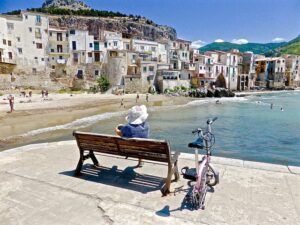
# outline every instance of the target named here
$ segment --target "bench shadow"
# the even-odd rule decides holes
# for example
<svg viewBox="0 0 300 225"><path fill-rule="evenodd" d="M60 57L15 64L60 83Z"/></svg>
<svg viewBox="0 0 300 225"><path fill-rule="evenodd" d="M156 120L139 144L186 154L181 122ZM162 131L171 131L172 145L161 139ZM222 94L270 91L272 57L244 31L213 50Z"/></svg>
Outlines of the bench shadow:
<svg viewBox="0 0 300 225"><path fill-rule="evenodd" d="M89 164L85 164L82 168L80 176L75 178L85 180L90 182L94 182L112 186L131 190L136 191L142 193L146 193L155 191L160 190L164 183L165 178L144 174L140 174L134 171L135 167L127 167L123 170L118 169L118 167L114 166L110 168L101 166L97 167L93 165ZM70 171L65 171L58 174L75 177L74 174L74 170Z"/></svg>

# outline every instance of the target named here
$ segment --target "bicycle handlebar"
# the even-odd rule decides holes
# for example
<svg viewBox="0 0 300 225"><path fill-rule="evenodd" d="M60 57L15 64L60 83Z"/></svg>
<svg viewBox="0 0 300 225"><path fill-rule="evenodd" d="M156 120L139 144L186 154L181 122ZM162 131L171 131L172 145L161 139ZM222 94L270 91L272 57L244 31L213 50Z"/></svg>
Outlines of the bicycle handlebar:
<svg viewBox="0 0 300 225"><path fill-rule="evenodd" d="M212 118L214 119L209 119L207 120L207 124L211 124L219 118L217 117Z"/></svg>

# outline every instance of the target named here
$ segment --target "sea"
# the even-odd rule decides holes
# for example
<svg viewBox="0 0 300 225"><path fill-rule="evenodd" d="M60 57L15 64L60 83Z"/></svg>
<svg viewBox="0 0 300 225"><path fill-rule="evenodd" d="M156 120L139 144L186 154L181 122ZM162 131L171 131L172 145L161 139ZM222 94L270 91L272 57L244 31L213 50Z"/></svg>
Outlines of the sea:
<svg viewBox="0 0 300 225"><path fill-rule="evenodd" d="M212 149L212 155L223 157L285 165L300 166L300 91L287 91L285 92L278 92L250 95L242 97L226 98L219 98L220 104L216 104L217 98L201 99L192 101L185 105L175 106L160 106L148 108L149 114L148 121L150 125L150 137L156 139L166 139L170 142L172 150L176 150L187 153L193 154L193 149L188 149L188 143L195 140L196 136L192 134L192 130L206 127L206 122L208 118L219 117L213 124L212 131L215 137L215 143ZM72 131L77 130L107 134L114 134L114 129L117 124L126 123L125 119L126 111L122 112L110 112L80 119L67 124L32 131L23 135L26 136L34 136L43 134L44 137L32 143L51 141L73 140ZM55 131L57 135L50 135Z"/></svg>

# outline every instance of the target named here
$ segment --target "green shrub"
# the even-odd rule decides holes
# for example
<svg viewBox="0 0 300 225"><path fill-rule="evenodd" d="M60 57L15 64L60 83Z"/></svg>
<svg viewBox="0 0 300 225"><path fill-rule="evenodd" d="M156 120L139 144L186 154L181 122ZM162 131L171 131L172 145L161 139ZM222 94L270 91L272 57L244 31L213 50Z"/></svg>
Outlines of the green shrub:
<svg viewBox="0 0 300 225"><path fill-rule="evenodd" d="M99 88L101 92L104 92L108 90L110 86L110 83L107 77L103 74L101 76L97 78L97 81L96 79Z"/></svg>

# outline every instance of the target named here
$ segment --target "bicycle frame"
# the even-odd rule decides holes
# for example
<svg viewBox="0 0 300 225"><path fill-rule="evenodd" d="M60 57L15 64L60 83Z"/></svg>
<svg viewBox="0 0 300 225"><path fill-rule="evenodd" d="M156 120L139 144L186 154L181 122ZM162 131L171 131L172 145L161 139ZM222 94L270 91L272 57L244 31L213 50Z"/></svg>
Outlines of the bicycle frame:
<svg viewBox="0 0 300 225"><path fill-rule="evenodd" d="M207 182L207 175L209 168L211 152L210 150L212 146L213 145L208 145L211 144L211 135L210 138L211 132L211 125L217 118L212 119L214 120L208 120L207 123L207 128L205 133L204 135L202 129L198 129L198 133L199 137L203 138L205 142L205 146L206 153L203 157L201 161L201 163L199 163L198 156L198 148L194 148L195 152L195 166L197 174L196 181L193 190L192 198L194 206L198 208L204 209L204 203L208 187Z"/></svg>

